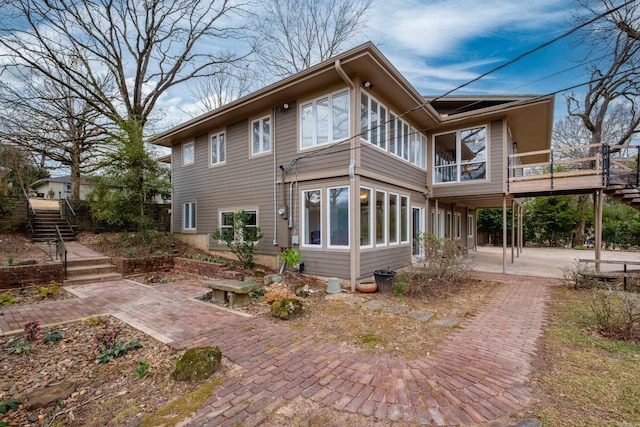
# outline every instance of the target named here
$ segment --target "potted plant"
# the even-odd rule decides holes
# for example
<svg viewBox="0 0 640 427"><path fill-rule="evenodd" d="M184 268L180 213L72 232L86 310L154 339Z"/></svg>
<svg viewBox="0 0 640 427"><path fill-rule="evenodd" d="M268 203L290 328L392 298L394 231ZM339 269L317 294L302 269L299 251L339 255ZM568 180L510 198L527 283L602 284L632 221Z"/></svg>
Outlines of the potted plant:
<svg viewBox="0 0 640 427"><path fill-rule="evenodd" d="M302 256L300 252L297 248L287 248L282 252L281 257L282 261L291 268L296 270L301 273L305 265L301 262L302 260Z"/></svg>

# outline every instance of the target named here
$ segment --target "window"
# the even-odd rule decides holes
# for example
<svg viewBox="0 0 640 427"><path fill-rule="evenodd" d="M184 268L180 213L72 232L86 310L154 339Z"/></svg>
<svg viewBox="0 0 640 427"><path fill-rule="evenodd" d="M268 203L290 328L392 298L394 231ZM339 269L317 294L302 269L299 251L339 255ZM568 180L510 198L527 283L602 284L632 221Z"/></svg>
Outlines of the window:
<svg viewBox="0 0 640 427"><path fill-rule="evenodd" d="M474 225L473 216L469 215L467 217L467 233L468 237L472 237L474 234Z"/></svg>
<svg viewBox="0 0 640 427"><path fill-rule="evenodd" d="M460 239L462 231L461 230L461 214L459 213L455 213L454 232L454 238L456 239Z"/></svg>
<svg viewBox="0 0 640 427"><path fill-rule="evenodd" d="M447 212L446 214L445 227L445 233L444 237L449 238L453 237L452 236L452 216L451 212Z"/></svg>
<svg viewBox="0 0 640 427"><path fill-rule="evenodd" d="M308 246L321 246L321 190L310 190L302 192L303 210L303 220L302 225L303 241L303 245Z"/></svg>
<svg viewBox="0 0 640 427"><path fill-rule="evenodd" d="M426 137L412 129L411 144L410 158L410 162L415 165L424 169L426 164Z"/></svg>
<svg viewBox="0 0 640 427"><path fill-rule="evenodd" d="M251 126L252 155L268 152L271 150L270 141L271 141L270 126L270 115L257 120L252 121Z"/></svg>
<svg viewBox="0 0 640 427"><path fill-rule="evenodd" d="M406 196L401 196L400 215L400 223L401 243L409 243L409 198Z"/></svg>
<svg viewBox="0 0 640 427"><path fill-rule="evenodd" d="M301 148L304 149L348 138L349 134L349 90L343 90L301 105L300 109L301 137Z"/></svg>
<svg viewBox="0 0 640 427"><path fill-rule="evenodd" d="M195 142L191 142L183 144L182 149L182 164L185 165L193 164L195 160L194 143Z"/></svg>
<svg viewBox="0 0 640 427"><path fill-rule="evenodd" d="M225 163L226 158L225 139L225 133L221 132L210 136L210 164L213 165Z"/></svg>
<svg viewBox="0 0 640 427"><path fill-rule="evenodd" d="M486 156L487 144L486 127L479 127L441 134L434 137L434 183L459 182L486 179Z"/></svg>
<svg viewBox="0 0 640 427"><path fill-rule="evenodd" d="M383 191L376 191L376 244L381 245L386 244L386 238L387 232L386 227L387 223L386 204L386 193Z"/></svg>
<svg viewBox="0 0 640 427"><path fill-rule="evenodd" d="M236 236L241 240L246 237L250 240L255 240L258 225L257 222L257 210L253 209L248 209L237 212L231 211L221 211L219 215L219 226L224 241L228 238L232 238L237 237L233 235L234 231L234 224L237 218L238 213L243 212L247 215L247 219L244 225L243 229L239 230L240 236Z"/></svg>
<svg viewBox="0 0 640 427"><path fill-rule="evenodd" d="M183 205L183 230L196 230L196 202L184 202Z"/></svg>
<svg viewBox="0 0 640 427"><path fill-rule="evenodd" d="M365 188L360 188L360 243L361 247L372 247L372 222L373 218L372 213L372 204L371 189Z"/></svg>
<svg viewBox="0 0 640 427"><path fill-rule="evenodd" d="M361 93L361 138L366 141L381 148L386 151L386 146L387 134L386 130L387 126L387 110L385 106L373 98L364 93Z"/></svg>
<svg viewBox="0 0 640 427"><path fill-rule="evenodd" d="M399 207L397 194L389 194L389 232L389 244L398 244L398 220L399 218L398 213Z"/></svg>
<svg viewBox="0 0 640 427"><path fill-rule="evenodd" d="M329 233L328 237L329 243L329 247L349 247L349 187L328 188L328 225Z"/></svg>

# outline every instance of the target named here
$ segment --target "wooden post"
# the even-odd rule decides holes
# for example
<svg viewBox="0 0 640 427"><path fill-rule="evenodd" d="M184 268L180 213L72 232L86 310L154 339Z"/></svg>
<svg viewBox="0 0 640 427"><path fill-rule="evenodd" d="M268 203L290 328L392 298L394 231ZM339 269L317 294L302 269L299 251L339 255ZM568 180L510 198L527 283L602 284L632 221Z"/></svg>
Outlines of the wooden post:
<svg viewBox="0 0 640 427"><path fill-rule="evenodd" d="M518 241L518 258L521 253L522 253L523 247L523 206L519 204L518 211L519 218L518 221L518 234L519 236Z"/></svg>
<svg viewBox="0 0 640 427"><path fill-rule="evenodd" d="M601 249L602 241L602 225L603 205L602 207L603 200L602 191L598 191L594 193L594 211L595 233L595 248L596 272L600 272Z"/></svg>
<svg viewBox="0 0 640 427"><path fill-rule="evenodd" d="M515 260L514 258L515 252L515 243L516 239L515 232L515 200L512 200L511 213L511 223L512 221L511 228L511 263L513 264Z"/></svg>
<svg viewBox="0 0 640 427"><path fill-rule="evenodd" d="M502 270L503 274L506 274L506 255L507 233L507 204L506 195L504 195L503 198L503 268Z"/></svg>

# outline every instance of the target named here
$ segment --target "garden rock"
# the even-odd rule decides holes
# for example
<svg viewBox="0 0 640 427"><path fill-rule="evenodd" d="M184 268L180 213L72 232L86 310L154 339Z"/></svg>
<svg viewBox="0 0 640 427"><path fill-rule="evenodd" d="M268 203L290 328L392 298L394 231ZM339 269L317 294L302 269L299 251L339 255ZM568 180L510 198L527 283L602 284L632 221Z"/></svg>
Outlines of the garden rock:
<svg viewBox="0 0 640 427"><path fill-rule="evenodd" d="M76 384L74 383L64 381L57 384L34 390L34 391L26 396L26 409L35 409L47 407L49 405L58 401L67 399L76 389Z"/></svg>
<svg viewBox="0 0 640 427"><path fill-rule="evenodd" d="M274 317L286 320L299 316L302 312L302 304L300 300L293 298L285 298L274 301L271 306L271 315Z"/></svg>
<svg viewBox="0 0 640 427"><path fill-rule="evenodd" d="M172 376L175 380L182 381L196 381L205 379L211 376L220 366L222 357L221 352L217 346L208 346L204 347L188 349L176 362L175 368Z"/></svg>

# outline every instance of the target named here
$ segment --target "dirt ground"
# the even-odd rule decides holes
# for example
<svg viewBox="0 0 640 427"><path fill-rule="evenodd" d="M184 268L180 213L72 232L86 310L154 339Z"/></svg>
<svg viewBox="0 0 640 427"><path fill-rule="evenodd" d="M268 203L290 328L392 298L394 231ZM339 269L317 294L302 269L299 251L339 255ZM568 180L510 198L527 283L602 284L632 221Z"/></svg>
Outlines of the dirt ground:
<svg viewBox="0 0 640 427"><path fill-rule="evenodd" d="M163 345L115 319L108 319L121 333L123 338L139 340L143 346L105 364L96 364L93 343L96 327L83 323L61 326L62 341L50 344L36 343L27 357L6 352L9 337L0 338L0 367L12 377L7 381L0 380L0 400L11 398L23 400L28 390L69 378L78 381L77 391L70 398L46 408L35 410L20 409L0 416L0 420L13 425L27 425L30 421L37 425L134 425L145 415L152 413L170 401L198 388L203 384L178 383L169 378L173 362L178 355L172 353ZM324 292L326 285L312 278L290 273L285 275L282 283L267 287L265 296L254 300L245 311L302 331L319 335L335 343L369 353L399 356L409 359L418 358L429 354L456 329L438 324L437 320L444 317L459 319L456 327L463 326L490 298L500 285L496 283L470 280L433 295L418 299L392 293L365 294L346 292L330 295ZM267 425L298 426L377 425L374 420L314 407L302 399L296 399L270 416ZM281 294L289 292L299 283L306 283L313 293L302 298L304 311L301 317L287 322L270 317L267 299L270 293ZM19 236L3 236L5 243L0 246L0 263L16 253L25 258L34 257L42 251ZM131 280L156 286L167 286L190 277L173 272L131 276ZM53 298L66 298L71 295L64 292L44 299L23 290L18 302L0 307L0 311L20 304L45 302ZM103 252L122 251L121 245L108 242L108 237L95 238L93 249ZM139 377L134 375L140 362L148 362L150 375ZM226 365L217 377L233 375L233 363L225 361ZM143 248L137 246L127 249L142 252ZM180 246L180 253L191 250Z"/></svg>

